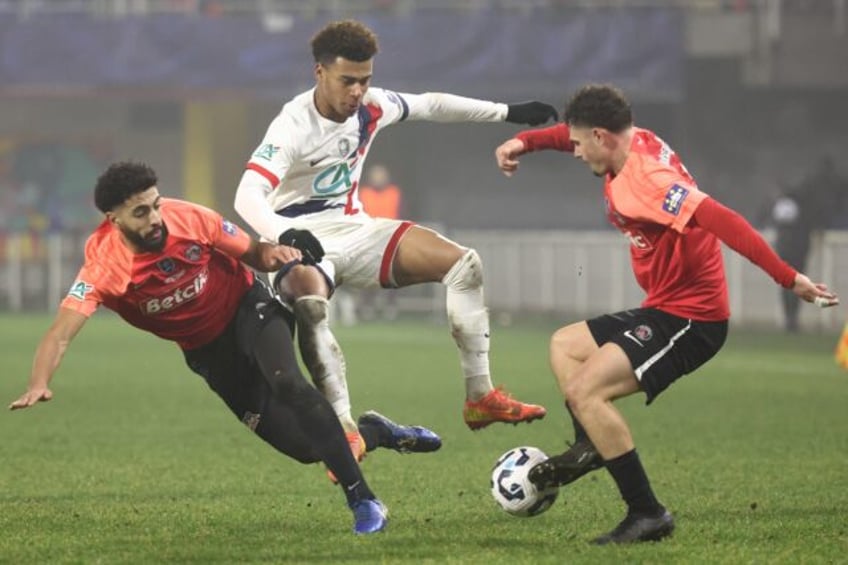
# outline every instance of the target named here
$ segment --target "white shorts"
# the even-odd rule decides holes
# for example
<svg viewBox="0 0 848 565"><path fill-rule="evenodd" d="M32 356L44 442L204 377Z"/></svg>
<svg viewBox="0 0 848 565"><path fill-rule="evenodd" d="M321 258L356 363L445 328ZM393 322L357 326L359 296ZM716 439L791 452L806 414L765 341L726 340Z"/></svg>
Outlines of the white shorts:
<svg viewBox="0 0 848 565"><path fill-rule="evenodd" d="M392 273L392 264L402 236L415 224L408 221L371 217L361 212L354 215L345 215L343 209L333 209L317 213L300 216L292 219L292 227L309 230L319 239L325 252L325 256L318 266L335 285L345 284L357 288L392 287L396 286Z"/></svg>

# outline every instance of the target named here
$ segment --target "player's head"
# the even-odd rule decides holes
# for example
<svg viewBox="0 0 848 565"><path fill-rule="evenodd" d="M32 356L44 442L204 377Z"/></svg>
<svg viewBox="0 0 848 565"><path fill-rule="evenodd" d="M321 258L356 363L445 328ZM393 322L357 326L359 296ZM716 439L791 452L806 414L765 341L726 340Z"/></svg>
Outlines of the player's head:
<svg viewBox="0 0 848 565"><path fill-rule="evenodd" d="M119 229L128 243L139 251L161 251L164 247L168 232L160 212L160 197L157 186L158 180L155 172L146 164L131 162L120 162L112 165L98 178L95 189L95 203L97 207L115 227Z"/></svg>
<svg viewBox="0 0 848 565"><path fill-rule="evenodd" d="M316 89L315 102L320 113L331 120L341 122L354 115L358 110L363 97L368 89L373 71L373 58L378 50L377 37L370 29L361 23L353 20L345 20L330 23L317 33L311 40L312 51L315 62Z"/></svg>
<svg viewBox="0 0 848 565"><path fill-rule="evenodd" d="M588 164L595 175L602 176L612 171L614 158L622 143L621 134L633 127L633 120L630 105L622 92L613 86L607 85L590 84L579 89L566 104L564 119L570 130L570 137L575 147L574 155Z"/></svg>

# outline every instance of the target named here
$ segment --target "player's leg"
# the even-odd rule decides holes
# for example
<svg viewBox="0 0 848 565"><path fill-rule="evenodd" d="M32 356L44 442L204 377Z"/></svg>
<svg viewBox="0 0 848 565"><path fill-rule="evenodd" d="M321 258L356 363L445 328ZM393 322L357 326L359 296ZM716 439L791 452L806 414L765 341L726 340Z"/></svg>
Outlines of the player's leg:
<svg viewBox="0 0 848 565"><path fill-rule="evenodd" d="M490 332L488 312L484 303L483 268L481 260L476 251L462 247L431 230L420 226L412 226L400 241L391 263L392 286L401 287L424 282L442 282L447 288L447 315L452 335L459 349L462 370L465 378L466 398L464 417L467 425L473 429L479 429L497 421L511 423L530 421L544 417L544 407L515 401L500 388L495 389L491 380L489 362L489 348Z"/></svg>
<svg viewBox="0 0 848 565"><path fill-rule="evenodd" d="M565 406L571 417L575 434L575 443L588 440L585 430L573 413L567 402L566 389L569 378L592 354L598 350L598 346L586 322L582 321L561 328L554 333L549 343L549 358L551 367L559 388L566 401Z"/></svg>
<svg viewBox="0 0 848 565"><path fill-rule="evenodd" d="M270 302L266 308L241 307L237 323L239 344L242 351L248 353L270 388L271 398L267 400L262 414L271 422L257 430L265 440L301 461L321 459L341 486L355 515L355 532L368 533L384 529L386 521L385 509L370 490L350 449L343 428L326 398L306 381L299 369L289 328L281 305Z"/></svg>
<svg viewBox="0 0 848 565"><path fill-rule="evenodd" d="M358 438L356 424L351 414L351 405L346 378L346 368L344 356L336 338L329 325L329 304L328 300L331 290L327 277L322 270L314 266L295 265L284 273L279 273L275 276L276 290L285 301L291 305L296 318L298 346L303 360L315 385L331 404L343 427L352 439L352 449L356 448L359 458L365 451Z"/></svg>

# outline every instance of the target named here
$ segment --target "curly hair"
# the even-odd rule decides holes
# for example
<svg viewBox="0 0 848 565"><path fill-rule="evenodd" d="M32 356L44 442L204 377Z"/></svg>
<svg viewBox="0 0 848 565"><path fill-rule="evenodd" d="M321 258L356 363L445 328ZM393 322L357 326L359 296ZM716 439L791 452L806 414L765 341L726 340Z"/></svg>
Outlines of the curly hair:
<svg viewBox="0 0 848 565"><path fill-rule="evenodd" d="M334 62L338 56L351 61L360 62L367 61L374 57L378 51L377 35L361 22L353 20L344 20L330 23L318 32L311 40L312 53L315 61L325 65Z"/></svg>
<svg viewBox="0 0 848 565"><path fill-rule="evenodd" d="M154 186L159 182L154 170L144 163L130 162L119 162L111 165L99 177L95 186L94 197L96 207L103 213L111 211L122 204L129 198L138 193L143 192Z"/></svg>
<svg viewBox="0 0 848 565"><path fill-rule="evenodd" d="M590 84L582 87L575 93L567 103L564 113L564 120L569 126L584 127L598 127L606 129L614 133L618 133L633 125L633 118L630 105L622 91L611 85Z"/></svg>

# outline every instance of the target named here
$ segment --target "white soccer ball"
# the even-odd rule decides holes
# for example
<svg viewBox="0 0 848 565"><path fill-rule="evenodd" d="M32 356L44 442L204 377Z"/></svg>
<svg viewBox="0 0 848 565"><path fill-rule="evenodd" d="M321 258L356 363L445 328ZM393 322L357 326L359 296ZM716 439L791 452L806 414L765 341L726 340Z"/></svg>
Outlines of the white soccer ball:
<svg viewBox="0 0 848 565"><path fill-rule="evenodd" d="M491 493L498 505L509 514L516 516L526 517L539 515L551 507L558 497L559 487L553 487L540 491L528 479L528 472L536 464L547 459L547 455L536 447L522 446L510 450L499 457L492 470L491 481Z"/></svg>

